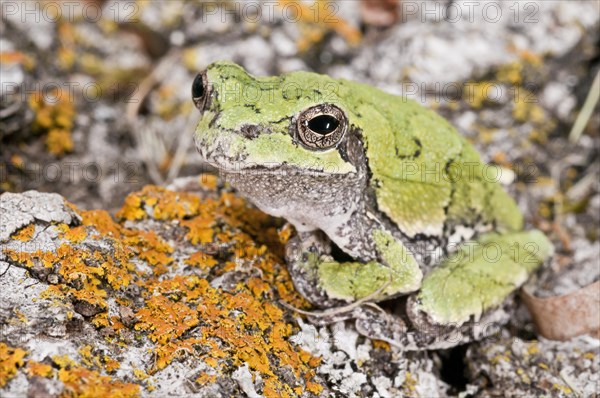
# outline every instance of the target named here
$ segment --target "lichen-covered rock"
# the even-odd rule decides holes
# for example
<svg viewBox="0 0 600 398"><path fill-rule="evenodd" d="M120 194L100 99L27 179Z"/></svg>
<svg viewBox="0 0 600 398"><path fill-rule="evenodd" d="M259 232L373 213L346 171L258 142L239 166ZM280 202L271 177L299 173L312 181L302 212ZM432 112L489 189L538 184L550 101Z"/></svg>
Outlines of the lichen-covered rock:
<svg viewBox="0 0 600 398"><path fill-rule="evenodd" d="M466 2L400 3L404 10L400 23L381 32L370 32L357 48L312 22L282 23L282 13L266 1L264 11L274 10L275 19L265 17L260 25L235 22L241 18L254 18L253 10L226 2L133 2L120 10L112 0L105 5L101 18L44 18L54 3L24 14L9 8L0 20L2 35L1 77L8 87L33 87L3 97L1 126L0 189L14 191L33 189L58 192L83 208L115 208L123 196L151 180L148 171L173 171L171 160L185 146L187 118L195 111L188 94L194 75L212 61L233 57L256 75L270 75L292 70L313 70L372 84L428 104L450 119L482 152L484 159L503 166L503 182L517 176L516 197L529 222L553 237L558 249L552 268L543 271L540 293L563 294L598 279L598 230L600 207L598 188L598 111L590 120L586 131L575 143L567 138L598 69L598 3L589 1L470 4ZM282 264L277 222L245 206L239 198L216 189L212 180L194 196L151 187L128 198L116 221L104 211L81 211L67 204L61 196L34 192L2 195L0 208L0 396L117 395L160 396L190 394L209 396L269 394L273 387L282 395L439 396L462 391L439 380L440 368L463 366L438 353L400 353L396 348L361 338L349 323L315 329L277 303L282 299L302 308L304 302L294 292ZM565 387L583 396L597 394L598 347L593 339L581 338L567 342L514 342L508 336L534 331L528 317L516 332L503 329L504 339L471 345L466 362L471 370L467 390L478 396L567 394ZM130 91L163 60L169 61L153 90L143 100L145 110L133 125L126 124ZM359 2L344 2L337 19L359 25ZM39 92L55 84L67 90L56 92L73 101L40 102ZM184 175L199 171L197 151L189 144ZM79 90L93 81L104 95L92 101ZM502 10L499 21L487 20L481 9ZM189 191L196 178L174 184L178 189ZM302 43L317 44L304 53ZM134 139L142 132L153 140ZM524 347L539 347L534 356Z"/></svg>
<svg viewBox="0 0 600 398"><path fill-rule="evenodd" d="M469 370L474 383L468 388L473 392L479 391L483 396L513 397L536 396L569 397L597 397L599 393L600 377L600 347L598 339L583 336L566 342L549 341L544 339L527 341L517 338L503 338L474 345L468 350Z"/></svg>
<svg viewBox="0 0 600 398"><path fill-rule="evenodd" d="M79 217L70 207L65 205L63 198L57 194L46 194L33 191L29 191L21 194L17 194L8 192L2 195L2 199L0 202L0 211L2 215L2 222L0 225L0 242L6 242L14 232L37 221L48 223L59 223L70 224L79 221ZM22 235L19 235L20 241L26 241Z"/></svg>
<svg viewBox="0 0 600 398"><path fill-rule="evenodd" d="M0 195L3 239L0 243L0 325L0 388L3 396L155 396L196 394L200 396L319 396L334 392L348 396L393 396L399 394L427 396L443 394L446 385L435 376L433 362L425 352L405 356L389 346L362 338L351 326L342 324L320 330L318 334L278 301L284 301L298 308L308 304L296 293L280 257L288 230L279 228L282 223L261 213L222 187L213 176L205 176L196 181L197 193L184 193L151 186L129 196L115 219L103 210L81 211L55 194L32 193ZM190 180L175 185L191 187Z"/></svg>

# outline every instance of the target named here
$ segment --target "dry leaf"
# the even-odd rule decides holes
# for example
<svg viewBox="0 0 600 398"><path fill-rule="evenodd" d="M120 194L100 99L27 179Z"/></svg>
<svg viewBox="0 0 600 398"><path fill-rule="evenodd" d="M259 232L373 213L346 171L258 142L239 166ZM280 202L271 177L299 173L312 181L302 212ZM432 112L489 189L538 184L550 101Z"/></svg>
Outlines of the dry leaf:
<svg viewBox="0 0 600 398"><path fill-rule="evenodd" d="M399 20L400 16L400 10L399 6L400 0L361 0L360 9L363 22L368 25L383 27L391 26Z"/></svg>
<svg viewBox="0 0 600 398"><path fill-rule="evenodd" d="M526 291L525 288L521 289L521 295L532 316L540 334L545 338L563 341L584 334L591 334L598 338L600 334L600 280L576 291L565 295L546 298L539 298Z"/></svg>

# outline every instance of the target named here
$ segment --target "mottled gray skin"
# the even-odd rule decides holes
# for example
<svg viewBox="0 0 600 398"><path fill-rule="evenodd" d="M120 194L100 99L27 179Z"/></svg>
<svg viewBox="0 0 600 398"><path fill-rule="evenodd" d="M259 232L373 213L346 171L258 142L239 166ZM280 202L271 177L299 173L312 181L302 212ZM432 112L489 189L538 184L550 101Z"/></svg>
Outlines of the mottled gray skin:
<svg viewBox="0 0 600 398"><path fill-rule="evenodd" d="M253 203L264 211L287 219L301 233L318 231L323 219L328 218L343 217L349 219L336 228L335 234L348 240L348 244L341 248L353 257L362 261L374 260L374 243L369 235L376 221L367 217L367 212L376 213L374 199L365 200L364 193L367 189L368 180L364 149L361 144L356 131L351 131L347 138L346 152L349 161L357 167L357 173L330 176L320 173L305 173L292 168L281 167L276 170L265 169L241 173L229 173L225 171L221 173L242 195L251 199Z"/></svg>

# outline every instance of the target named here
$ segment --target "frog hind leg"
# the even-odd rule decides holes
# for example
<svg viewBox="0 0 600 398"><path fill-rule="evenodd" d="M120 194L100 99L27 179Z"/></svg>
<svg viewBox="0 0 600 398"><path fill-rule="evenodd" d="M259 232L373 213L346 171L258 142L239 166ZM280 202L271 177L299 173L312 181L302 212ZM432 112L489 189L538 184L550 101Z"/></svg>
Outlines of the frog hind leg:
<svg viewBox="0 0 600 398"><path fill-rule="evenodd" d="M374 230L372 236L376 246L378 261L360 262L356 261L340 262L336 261L329 255L331 244L321 231L316 231L300 234L289 242L286 247L286 258L291 275L297 290L313 304L323 307L334 307L364 299L371 301L377 301L387 298L416 291L420 286L422 279L422 273L413 255L387 232L382 230Z"/></svg>
<svg viewBox="0 0 600 398"><path fill-rule="evenodd" d="M442 325L452 324L458 326L472 319L478 320L487 310L500 305L508 295L523 284L532 272L542 264L553 252L553 246L546 236L538 230L498 233L489 233L482 236L477 240L462 243L458 249L425 277L420 292L416 295L416 299L411 301L414 306L410 311L415 313L422 312L433 322Z"/></svg>

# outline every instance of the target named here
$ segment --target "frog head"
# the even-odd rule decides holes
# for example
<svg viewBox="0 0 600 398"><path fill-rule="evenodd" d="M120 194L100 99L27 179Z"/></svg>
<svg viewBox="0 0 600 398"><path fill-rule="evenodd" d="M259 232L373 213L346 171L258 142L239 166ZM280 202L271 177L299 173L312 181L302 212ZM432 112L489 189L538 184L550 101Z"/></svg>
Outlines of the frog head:
<svg viewBox="0 0 600 398"><path fill-rule="evenodd" d="M277 170L284 168L290 172L343 175L357 172L356 159L352 158L348 147L351 142L353 111L340 95L340 85L338 81L321 75L304 72L297 72L275 77L256 78L234 63L218 62L212 64L194 80L192 88L193 101L202 115L195 134L196 143L200 153L206 161L220 169L231 172L247 170Z"/></svg>
<svg viewBox="0 0 600 398"><path fill-rule="evenodd" d="M195 132L196 145L204 160L218 169L236 188L262 208L282 207L291 202L303 204L321 202L329 198L337 206L355 192L361 192L356 184L363 184L366 176L366 164L362 140L354 122L357 117L349 91L344 82L321 75L305 72L296 72L274 77L257 78L251 75L238 65L226 62L218 62L212 64L195 78L192 87L192 99L202 115ZM271 214L289 216L285 211L267 211Z"/></svg>

